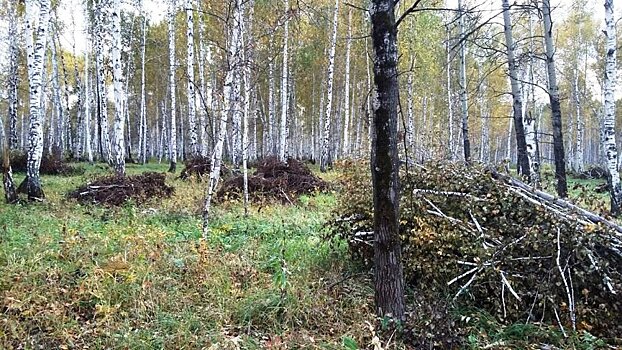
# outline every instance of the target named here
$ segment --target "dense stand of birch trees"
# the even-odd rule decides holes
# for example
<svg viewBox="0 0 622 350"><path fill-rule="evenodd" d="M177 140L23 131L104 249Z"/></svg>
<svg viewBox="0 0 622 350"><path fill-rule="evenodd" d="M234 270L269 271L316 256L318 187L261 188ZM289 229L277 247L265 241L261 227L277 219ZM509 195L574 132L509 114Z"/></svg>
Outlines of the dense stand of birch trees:
<svg viewBox="0 0 622 350"><path fill-rule="evenodd" d="M338 0L318 0L307 3L280 1L275 2L190 0L161 0L161 18L150 19L143 0L73 0L82 7L83 30L76 34L74 21L60 15L64 1L28 0L21 4L12 0L1 15L6 19L7 54L1 77L5 83L2 105L7 148L29 153L27 184L30 199L44 198L38 168L43 154L110 163L116 173L123 176L126 161L168 161L173 172L178 162L197 155L209 158L215 166L207 197L218 183L218 167L224 160L244 169L249 161L269 155L312 159L325 171L338 158L369 156L373 126L371 115L375 101L372 82L373 52L369 36L371 21L364 3L345 4ZM542 164L551 164L556 176L558 196L567 195L566 171L580 171L601 163L610 173L614 211L619 210L622 194L619 183L615 119L616 55L619 44L613 0L589 10L589 4L577 1L563 12L548 0L518 4L501 0L491 9L483 9L470 1L459 0L455 9L449 4L406 15L400 25L399 49L400 119L397 128L401 154L419 161L435 158L516 164L519 172L539 187ZM398 18L408 10L407 4L399 4L395 11ZM601 11L606 19L598 21L591 12Z"/></svg>

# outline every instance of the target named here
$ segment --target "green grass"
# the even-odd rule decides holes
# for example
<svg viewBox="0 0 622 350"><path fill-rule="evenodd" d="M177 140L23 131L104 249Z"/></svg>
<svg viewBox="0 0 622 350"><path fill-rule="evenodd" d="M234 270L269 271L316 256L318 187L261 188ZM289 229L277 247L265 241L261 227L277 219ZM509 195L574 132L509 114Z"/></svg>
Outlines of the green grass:
<svg viewBox="0 0 622 350"><path fill-rule="evenodd" d="M156 199L138 207L130 203L120 208L83 205L66 198L66 193L92 179L111 173L106 165L79 165L86 167L83 175L68 177L42 176L47 198L45 202L14 205L0 204L0 348L61 348L154 349L261 349L266 348L287 349L349 349L370 347L373 333L367 323L374 324L372 282L350 260L345 244L331 245L323 240L327 220L336 205L335 192L301 197L296 205L253 205L247 218L239 202L216 203L211 214L211 235L202 241L200 212L206 184L194 181L183 182L173 174L167 174L167 183L175 187L175 194L170 199ZM482 311L455 310L455 318L466 330L465 347L473 350L498 343L495 348L527 349L533 344L545 343L579 349L597 349L603 342L584 332L564 339L557 328L522 324L503 326ZM128 165L127 174L135 174L147 171L166 172L168 164ZM410 348L389 336L380 336L387 349ZM577 183L591 189L598 181L570 180L571 188ZM319 174L329 182L338 179L339 171ZM575 198L582 198L577 186L570 193ZM20 182L24 174L16 174L15 179ZM348 274L361 277L343 279ZM417 295L408 295L409 302Z"/></svg>
<svg viewBox="0 0 622 350"><path fill-rule="evenodd" d="M345 247L332 247L322 239L326 220L335 204L334 194L307 195L295 206L269 205L251 208L249 217L245 217L239 203L216 203L211 216L211 234L207 241L200 240L201 232L200 210L205 184L178 180L175 175L167 175L167 182L177 189L171 199L157 199L139 207L129 204L121 208L107 208L80 204L65 197L66 193L91 179L109 173L107 166L87 164L84 175L70 177L42 176L47 198L45 202L0 206L0 348L42 348L80 347L124 349L191 348L264 348L269 343L288 343L289 348L340 349L343 336L365 338L365 321L373 321L370 288L356 286L364 293L348 293L348 282L337 288L326 288L351 268ZM146 171L166 171L166 164L127 165L127 174L134 174ZM16 174L18 182L24 174Z"/></svg>

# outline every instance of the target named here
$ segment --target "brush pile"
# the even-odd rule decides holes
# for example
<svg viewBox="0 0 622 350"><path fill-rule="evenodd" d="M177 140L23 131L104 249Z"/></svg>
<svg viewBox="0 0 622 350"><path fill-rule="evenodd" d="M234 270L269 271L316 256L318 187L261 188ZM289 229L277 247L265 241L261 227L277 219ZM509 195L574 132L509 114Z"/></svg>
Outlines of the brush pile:
<svg viewBox="0 0 622 350"><path fill-rule="evenodd" d="M284 162L280 161L277 157L267 157L257 163L256 171L252 175L248 176L248 182L249 194L253 201L274 200L284 203L293 203L301 195L306 194L310 194L316 191L323 191L328 188L328 184L324 181L313 174L309 168L302 162L291 158ZM224 182L218 193L218 197L222 199L230 199L240 198L243 193L243 175L238 175Z"/></svg>
<svg viewBox="0 0 622 350"><path fill-rule="evenodd" d="M452 299L456 307L486 310L504 324L538 322L554 325L563 333L574 330L585 330L600 336L617 337L622 336L622 228L611 221L543 192L535 190L521 182L493 169L474 165L470 167L452 163L435 163L409 170L410 174L403 173L401 178L402 194L400 225L405 277L421 299L433 301ZM343 191L337 213L332 225L332 235L347 239L353 257L371 265L373 257L373 218L370 181L366 164L348 164L341 184Z"/></svg>
<svg viewBox="0 0 622 350"><path fill-rule="evenodd" d="M40 167L40 174L45 175L70 176L80 175L84 174L85 170L83 167L70 165L60 157L48 154L42 157ZM27 172L27 153L21 152L11 152L10 159L13 172Z"/></svg>
<svg viewBox="0 0 622 350"><path fill-rule="evenodd" d="M204 178L209 176L211 169L211 159L208 157L200 156L196 156L186 159L184 162L184 168L181 172L180 177L183 180L187 180L193 177L200 180Z"/></svg>
<svg viewBox="0 0 622 350"><path fill-rule="evenodd" d="M97 179L69 193L67 197L72 198L83 204L101 204L109 206L123 206L127 201L132 200L135 204L140 205L153 198L168 198L173 194L174 188L165 184L165 173L147 172L142 174L122 177L116 176L110 176Z"/></svg>

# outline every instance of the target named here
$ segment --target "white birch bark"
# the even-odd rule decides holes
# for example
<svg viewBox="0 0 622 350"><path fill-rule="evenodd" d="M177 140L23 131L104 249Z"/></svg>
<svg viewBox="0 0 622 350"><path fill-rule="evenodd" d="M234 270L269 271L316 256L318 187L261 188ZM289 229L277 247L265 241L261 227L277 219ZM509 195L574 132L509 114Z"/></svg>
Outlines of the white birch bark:
<svg viewBox="0 0 622 350"><path fill-rule="evenodd" d="M115 108L114 121L114 139L113 143L114 167L115 171L118 176L125 176L125 158L124 135L125 118L124 117L124 103L123 74L121 56L121 13L120 0L113 0L112 6L112 53L113 75L114 97Z"/></svg>
<svg viewBox="0 0 622 350"><path fill-rule="evenodd" d="M268 89L269 87L268 96L268 119L267 123L268 135L268 144L269 150L268 154L275 154L275 139L274 122L276 117L275 108L275 90L274 67L274 63L270 61L269 66L269 78Z"/></svg>
<svg viewBox="0 0 622 350"><path fill-rule="evenodd" d="M244 208L245 216L248 216L249 199L248 178L248 149L249 143L248 141L249 115L251 107L251 99L252 91L250 75L251 75L251 58L252 36L252 23L254 11L254 0L250 0L245 4L248 9L244 17L245 20L240 23L242 27L241 34L241 51L243 63L243 67L239 67L243 69L244 99L244 108L242 124L242 154L243 176L243 182Z"/></svg>
<svg viewBox="0 0 622 350"><path fill-rule="evenodd" d="M176 0L169 0L167 17L168 23L169 53L169 89L171 106L170 104L170 136L169 140L170 162L169 172L176 172L177 152L177 136L176 113L176 84L175 75L177 64L175 49L175 24L176 4Z"/></svg>
<svg viewBox="0 0 622 350"><path fill-rule="evenodd" d="M56 42L52 40L51 55L52 77L51 76L52 84L53 113L56 117L55 122L50 121L50 128L52 140L52 144L50 144L50 149L53 154L60 159L62 155L64 143L64 134L63 129L65 116L60 95L59 71L58 68L57 49Z"/></svg>
<svg viewBox="0 0 622 350"><path fill-rule="evenodd" d="M348 157L351 151L350 148L350 131L349 127L350 121L350 58L352 30L352 8L350 7L348 11L348 23L346 43L346 52L345 75L344 104L344 117L343 140L343 157Z"/></svg>
<svg viewBox="0 0 622 350"><path fill-rule="evenodd" d="M414 102L413 104L414 95L413 78L414 72L410 71L412 72L408 72L407 83L407 114L406 141L408 149L409 156L412 156L411 152L413 151L414 141L414 112L413 114ZM411 68L414 67L414 57L411 57Z"/></svg>
<svg viewBox="0 0 622 350"><path fill-rule="evenodd" d="M279 158L281 161L285 161L287 156L287 123L289 102L288 87L288 79L289 65L288 61L289 49L289 0L285 0L285 5L286 17L284 27L284 35L283 62L282 72L281 91L281 114L279 140Z"/></svg>
<svg viewBox="0 0 622 350"><path fill-rule="evenodd" d="M143 1L141 0L140 5L140 10L143 17L142 26L141 62L141 94L140 111L139 148L139 157L142 164L147 163L147 130L146 107L146 74L145 70L146 54L147 20Z"/></svg>
<svg viewBox="0 0 622 350"><path fill-rule="evenodd" d="M93 163L93 155L91 141L91 128L90 93L89 64L90 35L87 29L86 42L86 48L84 56L84 98L84 143L85 151L87 155L87 159L89 163Z"/></svg>
<svg viewBox="0 0 622 350"><path fill-rule="evenodd" d="M335 0L335 4L333 22L333 28L331 46L329 53L329 60L327 84L327 95L326 110L324 118L324 125L322 145L322 153L320 165L320 171L325 172L330 162L329 158L330 158L329 152L331 116L333 95L333 88L335 57L336 46L338 26L339 0Z"/></svg>
<svg viewBox="0 0 622 350"><path fill-rule="evenodd" d="M201 107L198 112L200 129L200 133L199 133L201 145L200 149L202 157L207 157L208 153L208 140L207 131L208 125L207 120L208 110L210 113L213 109L213 96L211 79L206 79L205 74L205 65L210 69L212 63L211 54L211 47L204 44L205 32L205 22L200 15L199 17L199 31L198 35L199 45L199 60L198 71L200 78L200 85ZM197 0L197 9L202 10L201 4L204 3L200 0Z"/></svg>
<svg viewBox="0 0 622 350"><path fill-rule="evenodd" d="M450 44L450 34L449 25L446 25L446 68L446 83L447 97L448 119L449 137L448 141L449 145L449 153L450 159L454 160L454 123L453 106L451 76L451 67Z"/></svg>
<svg viewBox="0 0 622 350"><path fill-rule="evenodd" d="M95 12L95 19L96 37L95 42L97 79L98 113L98 145L101 158L111 164L113 163L109 133L107 105L107 91L105 83L104 52L103 53L104 31L104 25L102 15L102 8L101 3L98 3Z"/></svg>
<svg viewBox="0 0 622 350"><path fill-rule="evenodd" d="M211 205L211 201L219 181L222 162L222 155L226 132L226 126L230 115L234 112L232 108L236 103L235 99L239 97L239 80L236 79L236 70L239 66L239 57L242 14L241 15L242 0L235 0L233 7L233 19L228 40L227 65L228 69L225 78L223 89L223 106L220 117L220 124L212 158L212 165L206 198L204 202L203 213L203 221L202 230L204 240L209 234L209 214Z"/></svg>
<svg viewBox="0 0 622 350"><path fill-rule="evenodd" d="M19 52L18 47L18 38L19 40L17 21L18 16L17 11L17 3L13 1L9 1L9 11L8 20L9 24L8 29L9 51L9 73L7 85L8 93L8 119L9 125L8 148L11 149L16 149L18 145L17 122L18 94L18 85L19 81L18 70L18 56Z"/></svg>
<svg viewBox="0 0 622 350"><path fill-rule="evenodd" d="M581 109L581 100L579 94L579 72L576 66L574 70L573 92L576 122L576 134L575 149L574 170L579 173L584 172L584 149L583 151L584 125L585 121ZM578 61L577 64L578 67Z"/></svg>
<svg viewBox="0 0 622 350"><path fill-rule="evenodd" d="M29 145L27 165L27 190L29 199L34 200L42 200L45 196L41 184L39 171L43 149L43 115L40 107L41 99L41 78L44 67L46 49L48 36L47 33L50 15L50 0L39 0L39 16L38 27L36 33L37 37L34 39L34 29L33 24L29 21L27 25L26 39L27 47L31 48L27 55L28 59L28 65L29 87L30 94L29 98L30 120Z"/></svg>
<svg viewBox="0 0 622 350"><path fill-rule="evenodd" d="M187 65L188 85L187 89L188 107L188 126L190 142L190 149L192 157L197 157L200 153L198 146L197 135L197 129L195 107L196 99L195 90L194 67L195 60L194 55L194 27L193 0L187 0L186 6L187 24Z"/></svg>
<svg viewBox="0 0 622 350"><path fill-rule="evenodd" d="M469 116L468 109L467 81L466 70L466 48L465 27L464 18L466 14L463 7L463 0L458 0L458 9L460 13L459 25L460 29L460 75L459 73L460 88L459 92L461 105L462 121L462 128L463 150L464 158L465 162L471 162L470 149L469 129L468 120Z"/></svg>
<svg viewBox="0 0 622 350"><path fill-rule="evenodd" d="M618 154L616 139L616 131L615 96L617 68L616 63L616 52L617 48L616 44L617 36L615 24L614 9L614 4L613 0L605 0L605 20L606 26L605 33L606 37L605 54L604 100L603 147L606 159L606 163L609 173L608 180L609 180L611 200L611 211L613 215L619 215L622 202L622 190L619 173L617 168Z"/></svg>

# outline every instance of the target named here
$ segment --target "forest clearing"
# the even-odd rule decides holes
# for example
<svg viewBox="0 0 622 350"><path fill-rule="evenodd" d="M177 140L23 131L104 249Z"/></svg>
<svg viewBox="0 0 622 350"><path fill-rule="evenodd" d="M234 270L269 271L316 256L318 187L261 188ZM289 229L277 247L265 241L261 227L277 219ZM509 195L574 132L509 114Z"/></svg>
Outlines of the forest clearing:
<svg viewBox="0 0 622 350"><path fill-rule="evenodd" d="M0 155L4 200L0 205L0 349L563 349L622 349L622 195L620 147L620 38L616 30L622 16L614 1L509 0L277 0L0 0L0 79Z"/></svg>

